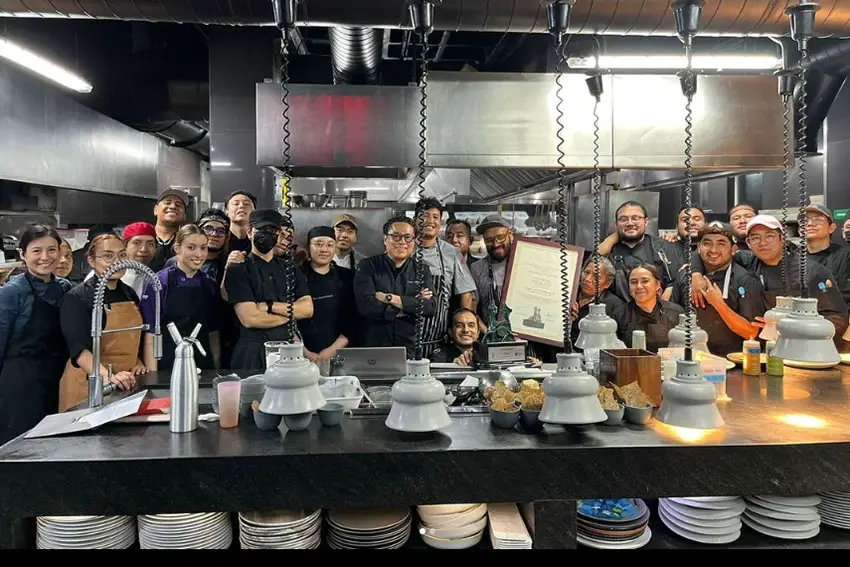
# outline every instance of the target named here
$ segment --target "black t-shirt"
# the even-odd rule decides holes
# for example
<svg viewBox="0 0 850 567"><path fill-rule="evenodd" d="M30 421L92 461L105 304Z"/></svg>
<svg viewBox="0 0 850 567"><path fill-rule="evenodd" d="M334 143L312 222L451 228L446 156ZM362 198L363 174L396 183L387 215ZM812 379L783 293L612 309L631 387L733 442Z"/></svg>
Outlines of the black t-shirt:
<svg viewBox="0 0 850 567"><path fill-rule="evenodd" d="M286 264L287 260L274 256L268 263L254 254L249 254L244 263L231 265L227 270L225 285L229 302L233 305L246 302L263 303L268 301L287 302ZM287 340L286 325L269 329L246 329L239 321L240 337L262 341L278 341ZM295 266L291 265L295 279L294 300L311 295L303 272Z"/></svg>
<svg viewBox="0 0 850 567"><path fill-rule="evenodd" d="M168 260L174 256L173 243L174 245L174 236L168 241L162 241L157 236L156 241L157 245L156 250L152 259L148 266L153 272L157 272L164 268Z"/></svg>
<svg viewBox="0 0 850 567"><path fill-rule="evenodd" d="M229 246L227 252L229 256L229 252L237 251L241 251L247 254L251 252L252 245L250 240L247 236L243 238L238 238L232 232L230 236Z"/></svg>
<svg viewBox="0 0 850 567"><path fill-rule="evenodd" d="M85 350L92 351L91 322L95 291L99 278L93 277L75 286L64 296L60 308L60 322L63 334L68 345L71 361L76 367L76 358ZM116 289L112 290L107 287L104 299L104 305L131 301L138 305L139 300L133 289L119 280ZM102 322L104 329L106 325L106 315L104 312ZM140 354L142 345L140 340Z"/></svg>
<svg viewBox="0 0 850 567"><path fill-rule="evenodd" d="M831 273L840 290L845 302L850 303L850 247L833 243L826 249L815 253L809 253L809 262L813 261L827 268Z"/></svg>
<svg viewBox="0 0 850 567"><path fill-rule="evenodd" d="M766 309L766 300L763 287L758 279L733 261L730 265L731 272L725 303L739 315L751 322L757 317L762 317ZM708 335L708 348L712 354L724 356L732 352L740 352L744 339L727 326L713 306L707 304L705 308L696 308L697 323ZM686 308L685 272L680 272L671 298L673 302ZM719 270L705 277L724 291L727 270Z"/></svg>
<svg viewBox="0 0 850 567"><path fill-rule="evenodd" d="M316 353L331 345L341 334L350 339L356 315L356 307L353 291L353 271L331 264L331 270L326 274L320 274L314 271L307 261L298 269L304 274L313 303L313 318L298 321L298 326L305 348Z"/></svg>

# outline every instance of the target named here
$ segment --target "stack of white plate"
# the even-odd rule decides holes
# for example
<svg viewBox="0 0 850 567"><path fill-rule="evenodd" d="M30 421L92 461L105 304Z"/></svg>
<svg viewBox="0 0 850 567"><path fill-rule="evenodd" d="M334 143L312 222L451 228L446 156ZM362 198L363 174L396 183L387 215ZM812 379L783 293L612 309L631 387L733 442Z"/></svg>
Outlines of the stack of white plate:
<svg viewBox="0 0 850 567"><path fill-rule="evenodd" d="M124 549L129 547L136 541L136 524L134 516L39 516L37 520L37 549Z"/></svg>
<svg viewBox="0 0 850 567"><path fill-rule="evenodd" d="M327 517L328 528L327 539L328 546L332 549L356 549L365 548L388 549L398 549L409 539L411 527L411 514L408 508L401 509L367 509L333 510L329 511Z"/></svg>
<svg viewBox="0 0 850 567"><path fill-rule="evenodd" d="M211 513L189 513L142 515L138 516L139 540L141 549L228 549L232 542L232 528L229 513Z"/></svg>
<svg viewBox="0 0 850 567"><path fill-rule="evenodd" d="M842 529L850 529L850 493L844 492L827 492L819 494L822 502L817 506L821 519L821 523L830 526Z"/></svg>
<svg viewBox="0 0 850 567"><path fill-rule="evenodd" d="M705 544L719 545L732 543L741 537L742 518L746 505L743 499L736 496L711 497L663 498L659 499L658 515L667 528L682 538Z"/></svg>
<svg viewBox="0 0 850 567"><path fill-rule="evenodd" d="M242 549L317 549L321 542L321 536L322 518L321 509L311 512L300 510L285 510L265 512L248 512L239 514L240 542Z"/></svg>
<svg viewBox="0 0 850 567"><path fill-rule="evenodd" d="M802 540L814 537L819 534L821 518L817 507L821 502L821 498L816 495L797 497L762 495L760 496L746 496L746 510L744 514L743 521L748 527L761 534L779 539L792 540Z"/></svg>
<svg viewBox="0 0 850 567"><path fill-rule="evenodd" d="M466 549L476 546L481 540L487 525L487 513L488 509L486 504L458 504L454 505L426 505L418 506L417 510L420 520L419 532L424 542L431 547L439 549Z"/></svg>

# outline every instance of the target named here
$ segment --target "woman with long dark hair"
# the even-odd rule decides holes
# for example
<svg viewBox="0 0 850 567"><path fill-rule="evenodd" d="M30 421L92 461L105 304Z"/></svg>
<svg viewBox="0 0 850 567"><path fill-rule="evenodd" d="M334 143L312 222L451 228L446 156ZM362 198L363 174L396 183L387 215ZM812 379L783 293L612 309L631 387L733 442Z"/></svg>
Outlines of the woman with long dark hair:
<svg viewBox="0 0 850 567"><path fill-rule="evenodd" d="M26 229L19 241L21 257L26 267L26 272L12 278L0 288L0 445L34 427L46 416L58 412L59 382L67 356L67 348L60 326L59 305L72 283L53 274L60 257L61 238L55 229L44 225L33 225Z"/></svg>

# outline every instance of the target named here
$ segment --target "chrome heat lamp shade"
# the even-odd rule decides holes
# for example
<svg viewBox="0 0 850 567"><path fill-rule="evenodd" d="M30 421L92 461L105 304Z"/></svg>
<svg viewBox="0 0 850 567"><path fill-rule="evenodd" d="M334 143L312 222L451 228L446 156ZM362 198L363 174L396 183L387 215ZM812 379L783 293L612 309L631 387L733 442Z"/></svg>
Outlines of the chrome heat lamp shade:
<svg viewBox="0 0 850 567"><path fill-rule="evenodd" d="M561 425L585 425L603 422L607 419L607 415L603 409L598 397L599 384L597 380L582 369L581 354L574 353L566 354L560 352L557 356L558 367L556 371L544 380L543 387L545 398L539 417L540 422Z"/></svg>
<svg viewBox="0 0 850 567"><path fill-rule="evenodd" d="M318 386L320 378L319 367L303 357L303 344L296 343L280 345L280 359L265 370L264 376L266 387L260 406L260 411L266 414L289 416L311 412L324 406L326 401Z"/></svg>
<svg viewBox="0 0 850 567"><path fill-rule="evenodd" d="M677 364L677 371L674 377L662 383L662 403L656 415L656 420L671 426L693 429L716 429L724 426L724 422L715 404L717 395L715 386L704 378L700 361L678 359Z"/></svg>
<svg viewBox="0 0 850 567"><path fill-rule="evenodd" d="M589 307L589 314L578 322L580 333L574 347L584 350L589 349L599 349L612 347L616 345L618 339L616 334L617 330L617 322L606 314L606 306L603 304L591 304Z"/></svg>
<svg viewBox="0 0 850 567"><path fill-rule="evenodd" d="M759 338L768 341L776 341L778 337L777 323L780 320L792 312L792 297L780 296L776 298L776 305L765 313L764 317L765 321L765 326L759 334Z"/></svg>
<svg viewBox="0 0 850 567"><path fill-rule="evenodd" d="M798 362L821 365L836 365L840 363L841 359L833 339L835 332L835 326L817 312L818 302L816 298L792 298L792 312L778 321L777 326L779 336L777 340L773 355L784 360Z"/></svg>
<svg viewBox="0 0 850 567"><path fill-rule="evenodd" d="M397 431L419 433L438 431L450 425L451 421L444 403L445 389L444 385L430 374L430 360L407 360L407 373L402 379L395 382L392 388L392 406L385 423L388 428Z"/></svg>

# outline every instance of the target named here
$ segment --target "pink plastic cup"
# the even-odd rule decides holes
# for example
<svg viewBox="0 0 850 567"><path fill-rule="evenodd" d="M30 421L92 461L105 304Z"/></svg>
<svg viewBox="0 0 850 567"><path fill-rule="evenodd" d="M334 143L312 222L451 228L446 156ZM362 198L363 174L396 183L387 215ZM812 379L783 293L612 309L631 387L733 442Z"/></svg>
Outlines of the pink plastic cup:
<svg viewBox="0 0 850 567"><path fill-rule="evenodd" d="M217 387L219 408L220 428L230 428L237 427L239 422L239 413L241 390L241 382L238 381L218 382Z"/></svg>

